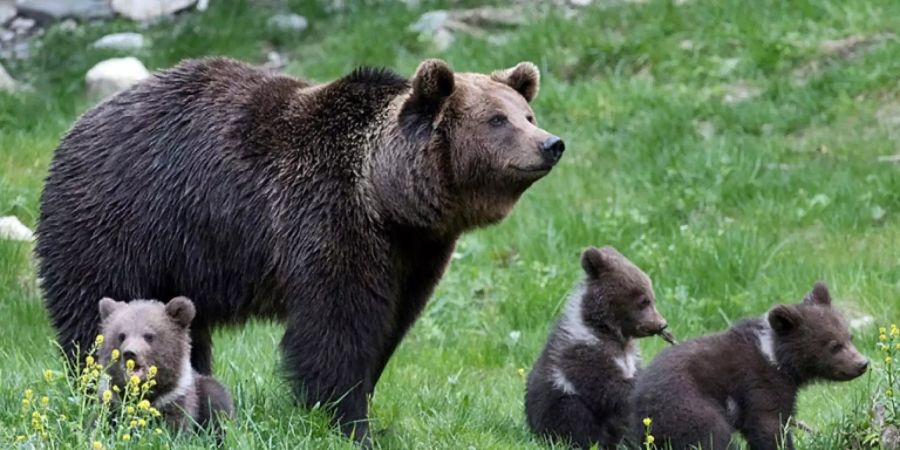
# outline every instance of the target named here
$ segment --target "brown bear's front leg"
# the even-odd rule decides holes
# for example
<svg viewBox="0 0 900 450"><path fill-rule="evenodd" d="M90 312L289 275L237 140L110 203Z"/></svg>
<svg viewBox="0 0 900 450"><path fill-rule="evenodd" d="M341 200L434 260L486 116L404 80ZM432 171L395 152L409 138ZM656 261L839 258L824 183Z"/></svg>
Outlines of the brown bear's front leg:
<svg viewBox="0 0 900 450"><path fill-rule="evenodd" d="M368 441L367 396L374 387L371 376L376 360L376 349L381 348L388 332L388 301L370 290L358 287L351 279L337 280L327 288L321 284L312 289L307 284L305 295L295 304L299 307L289 315L285 334L281 343L283 365L295 393L306 406L333 404L335 421L340 424L343 433L359 441Z"/></svg>

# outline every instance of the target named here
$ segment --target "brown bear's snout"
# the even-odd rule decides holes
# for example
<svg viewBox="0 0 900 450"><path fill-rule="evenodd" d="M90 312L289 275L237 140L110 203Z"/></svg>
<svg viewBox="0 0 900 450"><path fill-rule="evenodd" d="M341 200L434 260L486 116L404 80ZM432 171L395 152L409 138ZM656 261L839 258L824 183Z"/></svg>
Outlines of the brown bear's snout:
<svg viewBox="0 0 900 450"><path fill-rule="evenodd" d="M563 140L557 136L551 135L541 145L541 153L543 157L548 163L553 164L557 163L560 159L565 149L565 145Z"/></svg>

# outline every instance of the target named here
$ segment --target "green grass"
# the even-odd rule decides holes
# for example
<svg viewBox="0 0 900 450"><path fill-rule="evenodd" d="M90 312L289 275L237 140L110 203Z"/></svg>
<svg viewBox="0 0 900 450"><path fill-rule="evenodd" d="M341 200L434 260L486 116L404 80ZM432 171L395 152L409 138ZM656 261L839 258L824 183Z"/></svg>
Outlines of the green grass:
<svg viewBox="0 0 900 450"><path fill-rule="evenodd" d="M186 57L216 54L262 63L266 49L276 48L290 56L289 73L325 82L361 64L385 65L408 75L424 57L440 56L463 71L490 71L530 59L542 68L541 93L533 106L543 127L565 138L568 150L559 167L530 190L504 224L467 234L460 242L457 255L426 310L391 361L370 405L380 448L545 448L549 445L528 434L522 413L524 382L517 369L532 366L570 288L580 278L579 253L587 245L612 244L652 275L662 311L681 340L720 330L742 316L761 314L776 302L797 302L817 278L827 280L839 306L855 316L870 314L881 325L900 320L900 165L877 160L900 151L900 37L890 37L849 59L827 55L819 48L822 41L900 31L900 2L892 0L688 1L681 5L655 0L647 2L594 2L608 6L583 9L574 20L552 14L503 33L501 44L461 36L448 51L438 54L405 27L426 10L447 5L426 1L416 7L354 2L346 11L330 14L322 4L289 0L289 8L311 18L311 30L298 36L266 29L267 9L245 1L213 1L207 13L182 16L146 29L152 45L137 55L152 69L167 67ZM135 29L134 24L121 21L81 27L75 33L51 29L31 61L3 62L15 77L30 83L34 90L13 95L0 93L0 215L12 214L34 226L42 182L55 145L68 126L91 104L84 94L83 74L93 64L116 53L89 49L90 42L109 32ZM274 324L254 323L242 328L219 330L215 336L216 372L235 394L240 418L227 437L233 448L349 448L329 427L324 414L294 408L278 375L276 347L282 329ZM23 389L40 385L42 368L60 367L35 282L30 245L0 241L0 430L15 422ZM872 375L849 383L811 386L800 395L799 418L820 431L861 417L878 386ZM722 101L731 86L739 82L759 89L760 95L739 104ZM857 345L876 360L877 329L871 326L855 332ZM178 448L206 448L210 438L181 436L171 442ZM641 342L646 361L663 347L657 339ZM838 441L802 439L801 448L826 448ZM815 64L820 69L801 83L796 80L798 71Z"/></svg>

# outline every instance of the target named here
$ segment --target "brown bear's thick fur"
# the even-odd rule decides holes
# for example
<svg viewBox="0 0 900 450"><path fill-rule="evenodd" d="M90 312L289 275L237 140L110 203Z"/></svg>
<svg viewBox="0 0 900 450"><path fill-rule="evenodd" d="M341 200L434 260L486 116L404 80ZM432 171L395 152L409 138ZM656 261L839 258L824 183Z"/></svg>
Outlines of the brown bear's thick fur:
<svg viewBox="0 0 900 450"><path fill-rule="evenodd" d="M222 417L234 418L233 402L226 388L213 377L196 373L190 364L190 324L196 314L192 301L184 297L178 297L165 304L157 301L135 300L127 303L105 298L100 300L99 309L102 322L101 331L105 338L98 354L100 364L107 368L111 383L121 389L128 386L128 378L133 374L146 381L151 366L158 370L152 378L156 384L148 391L147 398L162 414L167 423L179 431L191 428L195 423L201 427L218 429L216 420ZM126 367L127 360L135 362L131 372ZM112 355L113 350L118 350L120 355L115 360Z"/></svg>
<svg viewBox="0 0 900 450"><path fill-rule="evenodd" d="M87 112L68 133L56 151L41 200L37 248L46 306L65 351L89 344L97 331L96 298L168 298L183 294L197 299L197 316L192 329L192 364L200 373L211 373L211 328L219 324L245 322L250 316L274 318L287 324L282 342L283 364L297 394L309 404L338 400L336 413L349 433L357 420L356 437L366 434L367 398L400 340L423 308L448 263L456 241L464 231L497 222L508 214L524 190L549 172L565 149L561 140L536 126L529 103L538 92L539 73L529 62L493 74L455 73L441 60L425 60L410 81L386 70L361 69L328 84L315 84L257 69L225 58L187 61L157 74Z"/></svg>
<svg viewBox="0 0 900 450"><path fill-rule="evenodd" d="M587 448L596 443L602 448L615 448L625 435L629 424L628 402L638 368L638 350L635 338L656 334L665 329L666 323L655 307L655 297L650 280L647 275L612 247L596 248L591 247L582 253L582 266L586 275L585 282L570 296L564 315L550 335L545 348L528 378L525 400L525 410L528 424L533 431L546 437L565 440L580 448Z"/></svg>
<svg viewBox="0 0 900 450"><path fill-rule="evenodd" d="M838 312L832 308L830 295L824 283L817 283L801 304L774 306L765 317L743 320L725 332L695 339L664 350L638 378L631 401L636 412L632 432L633 441L640 442L644 433L642 418L652 418L651 430L658 448L689 449L699 445L705 450L722 450L730 448L733 433L740 432L752 450L793 449L788 420L794 419L797 392L806 384L817 379L843 381L858 377L866 371L868 361L853 345L846 325Z"/></svg>

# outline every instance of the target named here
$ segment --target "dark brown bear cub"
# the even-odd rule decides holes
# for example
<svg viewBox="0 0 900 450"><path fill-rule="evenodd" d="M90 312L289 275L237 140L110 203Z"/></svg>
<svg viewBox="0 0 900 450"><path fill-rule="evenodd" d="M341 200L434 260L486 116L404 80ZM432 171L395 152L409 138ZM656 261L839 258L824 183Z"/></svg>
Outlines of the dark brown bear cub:
<svg viewBox="0 0 900 450"><path fill-rule="evenodd" d="M583 253L581 262L586 275L585 283L570 297L563 316L550 336L544 350L528 378L525 406L528 424L534 432L545 436L569 441L575 446L586 447L598 442L603 448L614 447L623 438L628 426L628 398L632 390L639 357L635 338L657 334L666 328L666 322L656 310L654 293L648 276L612 247L598 249L591 247Z"/></svg>
<svg viewBox="0 0 900 450"><path fill-rule="evenodd" d="M841 381L854 379L866 371L868 360L853 346L847 326L838 312L831 307L831 298L825 284L817 283L801 304L775 306L764 317L741 321L727 331L689 341L663 351L639 377L632 399L636 414L632 430L634 440L642 439L643 431L642 418L652 418L652 433L659 448L686 449L701 445L704 450L728 449L734 432L741 432L752 450L793 449L788 421L794 417L797 392L807 383L819 379Z"/></svg>
<svg viewBox="0 0 900 450"><path fill-rule="evenodd" d="M213 377L200 375L193 370L190 363L190 326L195 314L194 304L186 297L176 297L166 304L151 300L136 300L125 303L106 298L100 300L99 305L104 341L99 353L100 363L106 367L112 384L121 388L127 386L128 379L134 374L144 381L150 371L155 370L155 386L150 389L147 399L160 411L168 424L177 430L189 429L195 423L202 427L214 427L219 416L233 418L234 412L232 400L224 386ZM130 359L134 365L130 370L126 367ZM120 356L113 358L113 350L118 350Z"/></svg>

